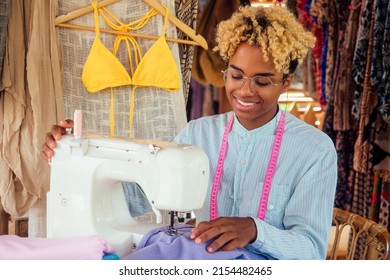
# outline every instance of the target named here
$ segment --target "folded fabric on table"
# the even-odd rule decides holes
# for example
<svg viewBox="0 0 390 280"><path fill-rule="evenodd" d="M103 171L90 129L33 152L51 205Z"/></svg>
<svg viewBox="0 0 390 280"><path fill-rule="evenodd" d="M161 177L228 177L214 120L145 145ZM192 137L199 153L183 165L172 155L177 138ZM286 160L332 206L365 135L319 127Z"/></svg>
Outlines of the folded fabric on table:
<svg viewBox="0 0 390 280"><path fill-rule="evenodd" d="M239 259L246 260L262 260L266 259L264 256L253 253L245 249L238 248L231 251L217 251L213 253L207 253L206 248L211 242L200 245L196 244L190 237L191 231L194 227L190 225L182 224L178 224L174 226L182 235L170 235L166 234L167 226L156 228L146 233L138 245L136 250L122 259L131 260L209 260L235 260Z"/></svg>
<svg viewBox="0 0 390 280"><path fill-rule="evenodd" d="M4 235L0 237L0 259L7 260L88 260L101 260L106 253L113 253L113 249L111 245L98 236L93 235L91 236L64 237L58 238L35 238L21 237L14 235Z"/></svg>

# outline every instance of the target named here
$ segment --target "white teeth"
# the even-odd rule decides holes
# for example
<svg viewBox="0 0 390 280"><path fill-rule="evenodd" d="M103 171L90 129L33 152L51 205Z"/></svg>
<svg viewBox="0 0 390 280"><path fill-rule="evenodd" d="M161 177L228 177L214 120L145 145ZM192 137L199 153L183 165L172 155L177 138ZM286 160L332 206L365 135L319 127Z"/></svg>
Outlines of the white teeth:
<svg viewBox="0 0 390 280"><path fill-rule="evenodd" d="M244 106L249 106L247 107L252 106L256 103L247 103L242 101L238 99L237 98L238 103Z"/></svg>

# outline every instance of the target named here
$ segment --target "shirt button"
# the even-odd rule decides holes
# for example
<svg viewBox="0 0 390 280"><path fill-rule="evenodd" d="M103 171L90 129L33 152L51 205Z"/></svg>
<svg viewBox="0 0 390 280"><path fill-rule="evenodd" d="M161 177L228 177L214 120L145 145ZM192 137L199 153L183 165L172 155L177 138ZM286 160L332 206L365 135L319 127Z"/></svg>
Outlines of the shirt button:
<svg viewBox="0 0 390 280"><path fill-rule="evenodd" d="M267 208L268 210L272 210L274 207L271 203Z"/></svg>
<svg viewBox="0 0 390 280"><path fill-rule="evenodd" d="M246 164L246 160L242 160L240 161L241 165L245 165Z"/></svg>
<svg viewBox="0 0 390 280"><path fill-rule="evenodd" d="M251 138L252 136L251 132L250 134L249 132L247 135L247 138Z"/></svg>

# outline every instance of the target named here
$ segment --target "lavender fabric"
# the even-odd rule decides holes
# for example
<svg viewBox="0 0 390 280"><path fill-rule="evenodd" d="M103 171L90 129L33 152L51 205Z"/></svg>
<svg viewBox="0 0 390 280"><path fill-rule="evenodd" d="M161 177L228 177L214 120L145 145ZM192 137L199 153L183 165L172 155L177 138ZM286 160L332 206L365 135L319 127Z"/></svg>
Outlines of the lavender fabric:
<svg viewBox="0 0 390 280"><path fill-rule="evenodd" d="M245 249L237 249L230 251L218 251L213 253L209 253L206 251L206 247L209 243L198 245L189 237L193 226L182 224L178 224L174 226L183 235L175 236L177 235L171 236L165 233L167 228L165 226L149 231L143 238L134 252L122 259L131 260L209 260L262 260L266 259L264 256L253 253Z"/></svg>

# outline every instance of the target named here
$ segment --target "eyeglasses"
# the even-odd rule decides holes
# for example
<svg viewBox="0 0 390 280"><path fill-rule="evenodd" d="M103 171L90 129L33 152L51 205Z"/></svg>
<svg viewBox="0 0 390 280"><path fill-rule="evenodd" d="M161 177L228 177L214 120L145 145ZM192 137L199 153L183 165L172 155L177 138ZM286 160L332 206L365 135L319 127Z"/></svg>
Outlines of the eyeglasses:
<svg viewBox="0 0 390 280"><path fill-rule="evenodd" d="M267 88L271 86L276 86L282 83L287 79L283 78L280 82L276 83L275 83L268 77L260 75L257 75L251 78L247 77L239 70L231 68L226 69L228 70L222 71L221 71L224 75L224 77L225 85L232 88L236 88L238 89L242 87L245 83L246 79L250 80L250 88L253 92L258 93Z"/></svg>

